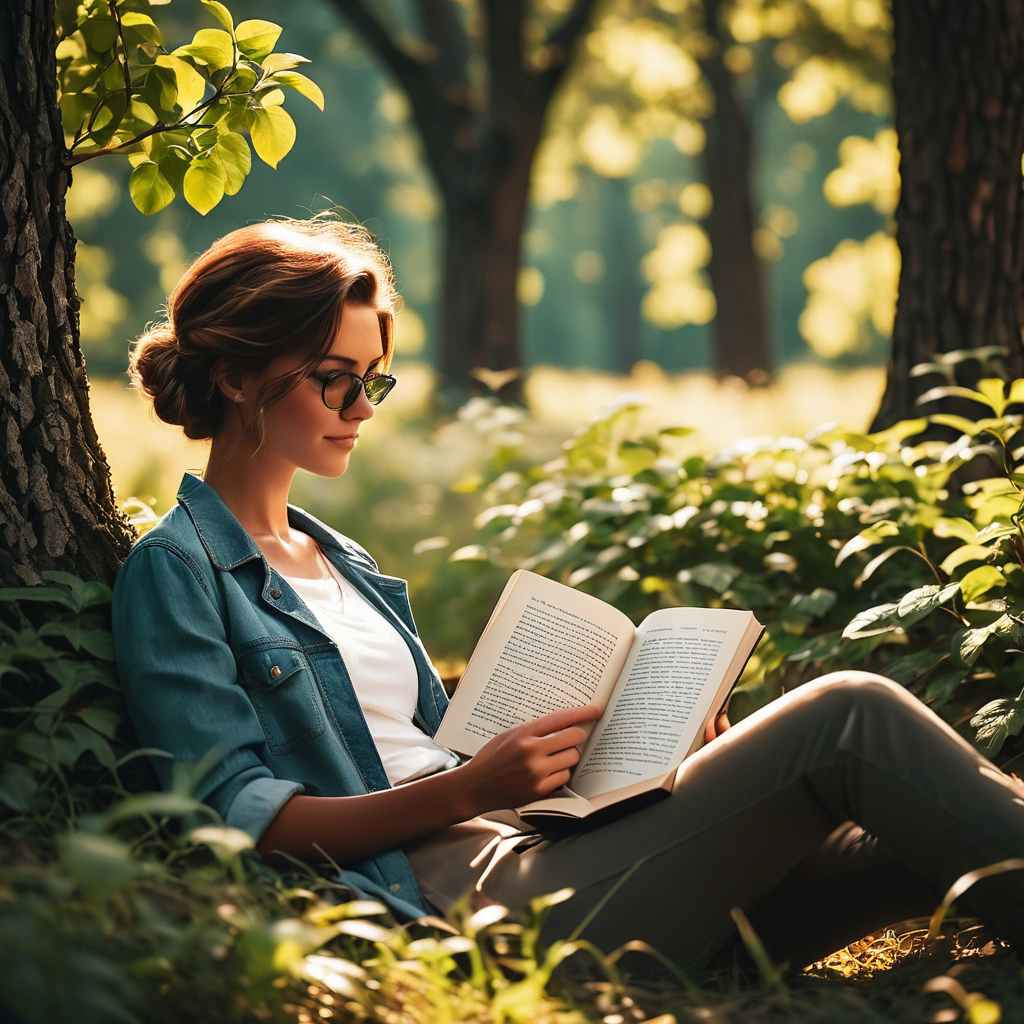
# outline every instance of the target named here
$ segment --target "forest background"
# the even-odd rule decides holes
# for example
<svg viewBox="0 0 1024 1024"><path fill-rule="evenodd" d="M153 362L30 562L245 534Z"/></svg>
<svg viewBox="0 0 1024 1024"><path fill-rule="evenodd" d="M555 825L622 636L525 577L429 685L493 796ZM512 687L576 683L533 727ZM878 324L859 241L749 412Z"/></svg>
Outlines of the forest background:
<svg viewBox="0 0 1024 1024"><path fill-rule="evenodd" d="M706 125L717 115L698 47L705 5L679 0L617 0L601 5L549 113L530 185L530 207L517 281L527 414L481 397L444 422L428 414L438 380L443 209L404 95L361 33L327 0L306 0L293 8L278 48L310 57L306 70L327 96L325 112L297 98L288 104L299 140L276 169L255 158L244 188L201 217L182 197L144 219L128 196L129 162L107 158L75 166L67 211L76 231L82 338L92 387L92 409L119 497L139 496L159 513L171 506L183 469L201 473L207 447L162 424L126 384L128 344L159 313L168 293L193 257L227 230L275 214L305 216L334 205L369 227L391 255L404 303L397 325L397 389L377 415L344 479L326 482L299 473L292 499L364 543L388 573L407 578L424 643L445 674L457 674L508 571L478 557L472 502L458 499L479 486L483 459L552 458L570 432L630 396L645 405L640 424L696 428L676 452L713 449L751 434L797 434L835 419L865 429L880 401L900 268L891 220L899 189L888 64L891 30L887 5L874 0L811 4L811 25L797 4L735 4L721 12L726 44L721 51L749 161L731 181L710 180ZM740 272L711 280L708 228L716 188L720 205L753 204L751 250L765 279L763 298ZM180 1L159 11L165 39L184 40L212 19L197 2ZM411 33L417 24L411 4L376 5L381 22ZM238 0L235 19L276 17L270 0ZM550 19L563 16L570 5L552 0L536 7ZM726 342L714 328L720 306L726 306ZM724 191L747 176L749 195Z"/></svg>
<svg viewBox="0 0 1024 1024"><path fill-rule="evenodd" d="M590 953L606 980L587 988L587 1003L640 1020L639 1002L617 983L622 949L597 955L584 942L537 948L536 927L554 892L530 908L533 922L511 923L488 911L454 923L460 934L411 940L411 934L370 921L385 909L365 901L336 905L329 878L305 867L284 881L251 854L251 838L208 821L210 812L190 794L200 766L182 765L172 793L153 789L121 707L109 629L109 583L136 536L172 505L183 469L202 473L207 446L158 421L125 386L129 342L151 321L191 258L229 229L276 214L311 215L327 206L369 225L393 257L406 306L397 319L399 387L362 436L358 456L338 480L298 476L291 499L365 544L386 573L409 579L419 634L452 685L511 569L530 568L608 600L636 620L666 604L752 608L768 628L728 708L733 720L833 667L863 667L887 674L913 691L1006 770L1024 757L1024 362L1021 345L1024 0L311 0L287 6L241 0L17 0L0 10L0 937L15 951L0 970L0 1002L28 1021L327 1018L342 1003L355 1019L570 1020L547 994L555 967L577 952ZM763 984L709 1000L677 973L676 986L646 1007L687 1001L701 1019L867 1020L863 1003L839 986L822 991L821 1015L794 1009L793 996L742 914L733 915ZM943 976L923 987L957 1003L971 1021L998 1021L1000 1004ZM992 957L985 989L1006 1008L1007 1020L1024 1004L1020 971ZM901 1019L922 1019L918 986L900 992ZM829 958L840 974L865 964L844 950ZM144 66L119 63L123 30Z"/></svg>

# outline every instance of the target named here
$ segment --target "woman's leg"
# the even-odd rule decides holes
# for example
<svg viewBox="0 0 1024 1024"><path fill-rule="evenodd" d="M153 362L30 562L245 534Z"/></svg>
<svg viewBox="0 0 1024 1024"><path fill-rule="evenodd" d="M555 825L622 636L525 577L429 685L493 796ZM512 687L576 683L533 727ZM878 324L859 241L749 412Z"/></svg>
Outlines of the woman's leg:
<svg viewBox="0 0 1024 1024"><path fill-rule="evenodd" d="M513 906L541 893L572 885L577 895L551 910L544 929L545 940L567 935L607 896L607 902L582 934L608 950L632 938L643 938L684 966L701 967L735 934L730 907L752 908L847 821L853 820L877 837L910 873L924 880L923 894L941 893L964 872L1007 857L1024 855L1024 801L1014 785L928 708L897 683L867 672L836 672L803 685L745 719L681 764L672 797L595 828L504 857L487 879L483 892ZM977 883L961 903L1012 942L1024 911L1024 873L1016 872ZM833 909L821 906L820 917L826 922Z"/></svg>

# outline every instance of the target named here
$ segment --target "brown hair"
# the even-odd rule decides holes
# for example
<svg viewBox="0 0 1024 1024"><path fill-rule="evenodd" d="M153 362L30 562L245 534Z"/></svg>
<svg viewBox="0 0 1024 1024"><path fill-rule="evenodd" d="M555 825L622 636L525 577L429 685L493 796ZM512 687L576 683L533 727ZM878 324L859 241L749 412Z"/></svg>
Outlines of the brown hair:
<svg viewBox="0 0 1024 1024"><path fill-rule="evenodd" d="M213 438L223 426L226 401L213 376L213 365L220 358L225 372L258 372L277 356L294 353L304 356L301 366L264 383L256 397L256 425L261 447L264 437L264 409L297 385L329 350L340 326L345 302L374 306L378 312L384 353L379 369L386 372L393 358L393 320L399 301L389 260L365 227L333 218L330 210L306 220L278 217L234 230L218 239L193 262L169 295L165 320L148 326L131 351L127 373L133 386L148 394L160 419L183 428L189 439Z"/></svg>

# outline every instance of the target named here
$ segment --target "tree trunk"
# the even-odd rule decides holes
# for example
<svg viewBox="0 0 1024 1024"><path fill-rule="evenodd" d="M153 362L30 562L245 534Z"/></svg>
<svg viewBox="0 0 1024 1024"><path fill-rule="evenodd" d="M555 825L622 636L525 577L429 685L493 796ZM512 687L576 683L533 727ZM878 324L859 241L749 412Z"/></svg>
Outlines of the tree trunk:
<svg viewBox="0 0 1024 1024"><path fill-rule="evenodd" d="M110 582L135 537L129 522L116 508L108 463L100 446L90 413L88 381L79 337L78 298L74 285L74 236L66 218L65 197L71 176L63 164L65 151L56 91L53 0L11 0L0 6L0 298L0 529L0 585L39 584L41 569L60 569L85 578Z"/></svg>
<svg viewBox="0 0 1024 1024"><path fill-rule="evenodd" d="M1021 159L1024 152L1024 0L918 0L893 4L895 45L893 67L895 118L900 150L901 195L896 214L897 237L902 259L897 306L885 392L871 429L880 430L903 418L940 411L940 403L915 406L917 396L940 381L933 375L910 377L911 367L953 350L1000 344L1008 350L1007 369L1012 377L1024 375L1021 327L1024 320L1024 203L1022 199ZM972 360L958 366L961 384L974 384L979 364Z"/></svg>
<svg viewBox="0 0 1024 1024"><path fill-rule="evenodd" d="M629 375L633 365L644 356L644 326L641 310L645 285L641 270L644 248L638 229L638 221L630 201L631 181L627 178L609 178L600 183L599 201L602 212L602 249L606 256L606 264L600 291L608 338L606 364L610 372Z"/></svg>
<svg viewBox="0 0 1024 1024"><path fill-rule="evenodd" d="M718 310L713 325L713 363L716 374L735 375L753 383L765 383L774 368L768 313L764 267L754 248L757 204L754 195L754 140L748 115L737 94L734 79L723 58L727 40L721 20L722 0L704 0L706 26L715 46L700 64L714 101L714 114L705 121L706 142L703 154L705 181L712 195L712 208L705 222L711 248L709 275Z"/></svg>
<svg viewBox="0 0 1024 1024"><path fill-rule="evenodd" d="M433 412L447 413L479 390L495 391L502 401L523 404L523 390L518 281L532 166L550 104L594 15L598 0L576 0L545 39L546 65L540 70L530 66L525 49L527 0L479 0L483 26L480 50L488 81L484 90L475 83L473 47L456 0L418 0L415 6L426 45L413 46L364 0L335 0L335 6L383 61L405 93L422 142L426 162L443 200L445 212L442 292L437 353L438 385L433 394ZM482 383L473 370L491 371L490 383Z"/></svg>

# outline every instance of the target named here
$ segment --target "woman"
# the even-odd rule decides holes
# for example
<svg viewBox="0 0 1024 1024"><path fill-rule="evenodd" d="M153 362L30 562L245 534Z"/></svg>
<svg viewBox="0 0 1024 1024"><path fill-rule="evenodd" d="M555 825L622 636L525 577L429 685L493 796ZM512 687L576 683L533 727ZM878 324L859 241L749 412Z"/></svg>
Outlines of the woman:
<svg viewBox="0 0 1024 1024"><path fill-rule="evenodd" d="M571 885L577 894L551 911L543 937L565 935L603 902L584 934L606 948L640 937L688 968L700 967L736 939L731 907L746 908L772 954L801 964L899 916L930 913L950 883L967 870L1024 852L1024 802L1012 783L905 689L877 675L842 671L803 685L731 728L724 714L706 735L707 744L681 766L670 798L565 836L532 834L511 810L564 784L597 709L571 707L501 734L465 763L432 740L446 705L446 694L418 636L404 580L385 575L360 545L287 500L296 469L335 479L346 472L360 434L392 387L392 321L397 299L388 260L365 231L326 216L304 221L279 218L233 231L200 255L170 294L167 320L146 332L132 352L129 374L162 419L212 443L204 475L184 474L175 505L134 547L114 582L113 625L118 669L139 742L172 754L152 761L164 787L178 763L192 766L198 796L253 839L259 852L335 861L353 892L381 898L401 921L450 908L459 896L522 907L534 896ZM1011 873L976 884L963 902L1011 942L1024 901L1021 876Z"/></svg>

